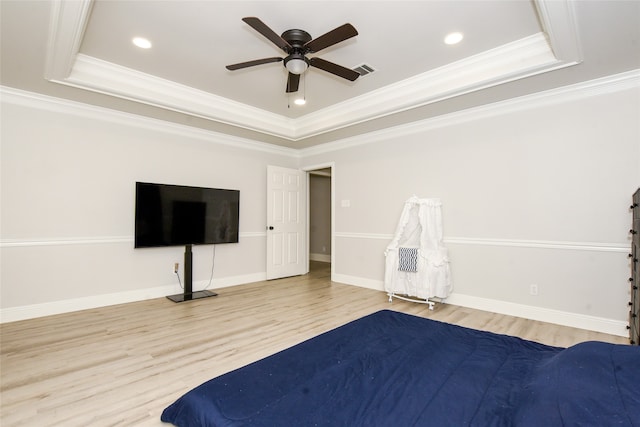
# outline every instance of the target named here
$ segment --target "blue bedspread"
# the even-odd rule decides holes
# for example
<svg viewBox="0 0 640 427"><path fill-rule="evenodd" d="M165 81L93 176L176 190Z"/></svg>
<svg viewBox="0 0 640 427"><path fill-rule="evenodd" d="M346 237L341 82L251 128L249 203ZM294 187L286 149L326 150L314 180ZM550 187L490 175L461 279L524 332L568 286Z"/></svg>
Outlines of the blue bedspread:
<svg viewBox="0 0 640 427"><path fill-rule="evenodd" d="M566 349L548 346L513 337L470 329L388 310L384 310L352 322L254 363L211 380L190 391L164 410L161 420L181 427L220 426L394 426L640 426L640 348L596 342L586 342Z"/></svg>

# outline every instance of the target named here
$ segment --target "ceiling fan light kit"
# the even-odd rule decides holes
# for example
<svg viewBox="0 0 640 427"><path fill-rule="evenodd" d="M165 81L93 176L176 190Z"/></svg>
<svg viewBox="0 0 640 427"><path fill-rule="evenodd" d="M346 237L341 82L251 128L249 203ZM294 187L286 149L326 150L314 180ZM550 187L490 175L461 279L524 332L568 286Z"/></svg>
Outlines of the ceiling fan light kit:
<svg viewBox="0 0 640 427"><path fill-rule="evenodd" d="M284 59L284 64L287 70L291 73L299 75L303 73L307 70L308 66L308 61L303 54L299 53L293 53Z"/></svg>
<svg viewBox="0 0 640 427"><path fill-rule="evenodd" d="M294 29L287 30L280 36L272 30L257 17L248 17L241 19L287 54L285 58L277 57L265 58L225 66L229 70L236 70L269 63L282 61L288 73L286 93L298 92L300 76L310 67L314 67L351 81L355 81L360 75L358 72L318 57L307 58L307 54L314 53L358 35L357 30L350 24L345 24L315 39L304 30Z"/></svg>

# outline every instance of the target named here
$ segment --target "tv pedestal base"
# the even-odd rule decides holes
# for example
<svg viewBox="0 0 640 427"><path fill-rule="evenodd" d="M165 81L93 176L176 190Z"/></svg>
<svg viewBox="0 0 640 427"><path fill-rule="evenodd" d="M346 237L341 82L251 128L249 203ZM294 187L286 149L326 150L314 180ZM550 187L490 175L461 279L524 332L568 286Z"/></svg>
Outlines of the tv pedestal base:
<svg viewBox="0 0 640 427"><path fill-rule="evenodd" d="M193 292L192 289L192 262L193 258L192 253L192 245L185 245L184 262L184 274L185 278L184 291L182 294L167 296L167 298L176 303L215 296L219 295L213 291L205 290Z"/></svg>
<svg viewBox="0 0 640 427"><path fill-rule="evenodd" d="M206 290L201 291L197 291L189 294L186 293L167 296L167 298L174 302L182 302L192 300L205 298L210 297L217 296L218 294L214 292Z"/></svg>

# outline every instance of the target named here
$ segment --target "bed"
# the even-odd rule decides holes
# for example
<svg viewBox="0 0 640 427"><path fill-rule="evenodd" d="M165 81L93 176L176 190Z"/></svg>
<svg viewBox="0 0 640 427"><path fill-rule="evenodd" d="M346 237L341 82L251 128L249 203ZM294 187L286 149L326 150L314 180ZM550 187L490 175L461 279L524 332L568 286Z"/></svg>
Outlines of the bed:
<svg viewBox="0 0 640 427"><path fill-rule="evenodd" d="M208 381L188 392L163 411L161 420L182 427L210 426L543 426L577 425L582 426L640 426L640 348L592 341L565 348L553 347L509 336L471 329L389 310L383 310L351 322L261 360Z"/></svg>

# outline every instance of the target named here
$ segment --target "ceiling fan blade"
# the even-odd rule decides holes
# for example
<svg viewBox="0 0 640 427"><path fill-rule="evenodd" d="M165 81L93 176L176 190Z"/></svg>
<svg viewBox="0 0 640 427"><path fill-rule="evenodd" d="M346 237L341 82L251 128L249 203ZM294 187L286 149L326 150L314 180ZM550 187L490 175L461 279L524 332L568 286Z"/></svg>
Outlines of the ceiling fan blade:
<svg viewBox="0 0 640 427"><path fill-rule="evenodd" d="M338 43L355 36L359 34L357 31L351 24L347 23L333 30L306 43L303 47L311 53L317 52L323 49Z"/></svg>
<svg viewBox="0 0 640 427"><path fill-rule="evenodd" d="M287 84L286 93L290 93L298 91L300 78L300 75L298 74L289 73L288 76Z"/></svg>
<svg viewBox="0 0 640 427"><path fill-rule="evenodd" d="M259 65L276 62L280 62L284 59L280 57L270 57L272 58L267 58L249 61L225 66L229 70L236 70L254 66Z"/></svg>
<svg viewBox="0 0 640 427"><path fill-rule="evenodd" d="M258 32L284 51L289 53L292 48L292 46L265 24L258 18L254 17L246 17L241 19L253 28Z"/></svg>
<svg viewBox="0 0 640 427"><path fill-rule="evenodd" d="M351 81L355 81L360 75L358 72L331 62L325 60L317 57L310 58L310 65L328 72Z"/></svg>

